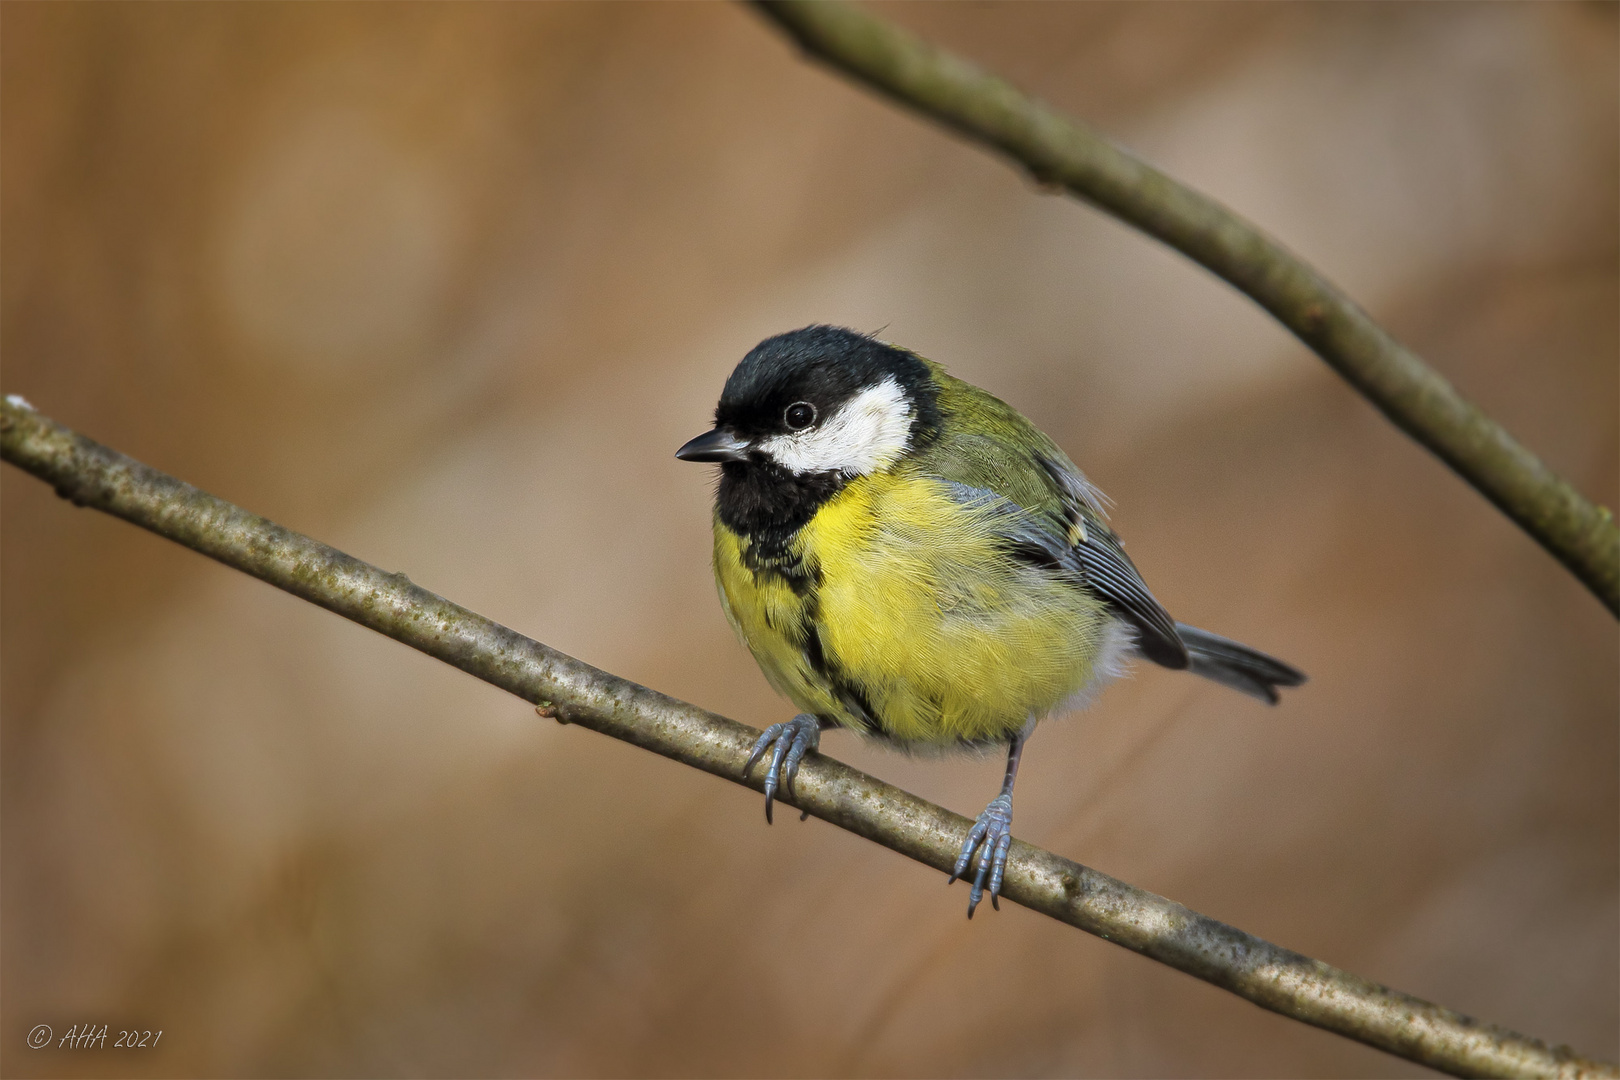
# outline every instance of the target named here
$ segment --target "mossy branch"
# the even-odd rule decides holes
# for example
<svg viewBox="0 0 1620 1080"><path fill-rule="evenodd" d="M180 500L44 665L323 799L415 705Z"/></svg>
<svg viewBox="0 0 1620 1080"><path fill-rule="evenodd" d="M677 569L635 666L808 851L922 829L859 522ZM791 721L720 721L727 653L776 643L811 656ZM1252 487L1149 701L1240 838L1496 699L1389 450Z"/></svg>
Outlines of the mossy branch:
<svg viewBox="0 0 1620 1080"><path fill-rule="evenodd" d="M758 731L583 663L466 609L407 580L259 517L73 432L40 414L17 397L0 404L0 457L52 485L65 499L127 520L426 653L535 704L544 715L601 732L745 786L760 788L761 770L746 779L741 771ZM1483 1076L1620 1076L1619 1070L1378 985L1235 929L1153 894L1019 841L1014 841L1004 888L1006 898L1222 987L1260 1006L1450 1073ZM789 804L941 871L949 871L971 821L817 753L806 759Z"/></svg>
<svg viewBox="0 0 1620 1080"><path fill-rule="evenodd" d="M787 32L808 54L897 102L1007 156L1047 188L1061 188L1175 248L1248 295L1317 353L1391 420L1450 466L1570 570L1615 614L1620 616L1620 532L1610 511L1587 500L1316 271L1274 239L1220 204L1150 166L1078 121L993 75L843 0L754 0L759 11Z"/></svg>

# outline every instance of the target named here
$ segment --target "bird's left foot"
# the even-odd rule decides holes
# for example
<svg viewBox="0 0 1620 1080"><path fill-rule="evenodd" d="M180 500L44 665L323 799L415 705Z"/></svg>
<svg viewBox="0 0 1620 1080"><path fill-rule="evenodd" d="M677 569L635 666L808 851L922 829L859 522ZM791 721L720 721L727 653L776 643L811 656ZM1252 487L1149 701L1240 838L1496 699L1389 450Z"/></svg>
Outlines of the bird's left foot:
<svg viewBox="0 0 1620 1080"><path fill-rule="evenodd" d="M980 814L964 843L947 884L966 876L977 848L978 854L977 867L971 890L967 914L970 920L985 893L988 877L988 890L993 908L999 910L999 898L1011 841L1010 827L1012 814L1011 793L1004 793L989 803L984 812Z"/></svg>
<svg viewBox="0 0 1620 1080"><path fill-rule="evenodd" d="M766 821L771 824L773 802L778 786L789 795L793 794L792 785L801 762L808 753L818 748L821 725L817 718L809 714L801 714L788 721L770 726L756 743L743 771L745 777L767 751L775 747L766 771L764 788ZM805 810L801 819L809 815Z"/></svg>

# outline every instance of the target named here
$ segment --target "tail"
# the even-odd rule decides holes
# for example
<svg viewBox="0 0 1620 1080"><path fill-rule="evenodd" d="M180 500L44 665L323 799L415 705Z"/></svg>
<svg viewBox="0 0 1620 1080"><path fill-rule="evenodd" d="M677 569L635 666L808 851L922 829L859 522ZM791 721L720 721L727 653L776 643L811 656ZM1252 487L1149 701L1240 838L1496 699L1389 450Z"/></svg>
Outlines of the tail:
<svg viewBox="0 0 1620 1080"><path fill-rule="evenodd" d="M1306 680L1305 674L1290 665L1233 640L1183 623L1176 623L1176 631L1187 647L1190 660L1189 671L1271 704L1278 702L1278 687L1291 687L1303 684Z"/></svg>

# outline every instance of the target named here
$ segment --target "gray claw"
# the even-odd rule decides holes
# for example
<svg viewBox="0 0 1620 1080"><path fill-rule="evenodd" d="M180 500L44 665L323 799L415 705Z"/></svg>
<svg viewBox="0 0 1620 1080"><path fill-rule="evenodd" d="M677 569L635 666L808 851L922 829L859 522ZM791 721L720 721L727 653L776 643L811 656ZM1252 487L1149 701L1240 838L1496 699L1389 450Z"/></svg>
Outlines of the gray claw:
<svg viewBox="0 0 1620 1080"><path fill-rule="evenodd" d="M779 786L788 795L793 795L793 784L803 758L819 746L820 722L810 714L800 714L789 721L771 725L757 741L743 770L745 777L768 750L772 750L772 757L767 769L764 786L766 819L771 824L774 799ZM800 818L809 816L807 812Z"/></svg>
<svg viewBox="0 0 1620 1080"><path fill-rule="evenodd" d="M977 867L970 893L968 916L970 920L984 895L988 877L988 889L993 907L999 911L999 898L1011 841L1010 829L1012 806L1010 794L1002 794L990 802L968 834L947 883L966 877L976 849L978 853Z"/></svg>

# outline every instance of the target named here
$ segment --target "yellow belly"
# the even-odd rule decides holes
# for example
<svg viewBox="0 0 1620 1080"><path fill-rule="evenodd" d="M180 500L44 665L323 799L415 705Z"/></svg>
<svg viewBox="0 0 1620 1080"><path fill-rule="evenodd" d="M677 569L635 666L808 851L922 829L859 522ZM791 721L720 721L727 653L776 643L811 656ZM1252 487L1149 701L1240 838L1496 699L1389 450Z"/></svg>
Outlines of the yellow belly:
<svg viewBox="0 0 1620 1080"><path fill-rule="evenodd" d="M813 584L796 591L782 576L748 570L744 555L747 541L716 523L715 569L727 615L773 685L804 711L853 727L863 726L839 686L855 688L884 735L901 742L940 743L1002 739L1021 728L1030 716L1041 716L1088 684L1107 618L1100 602L1076 583L1009 557L995 537L997 522L988 511L962 506L938 480L899 473L857 479L823 506L792 544ZM816 665L811 634L819 638L821 665Z"/></svg>

